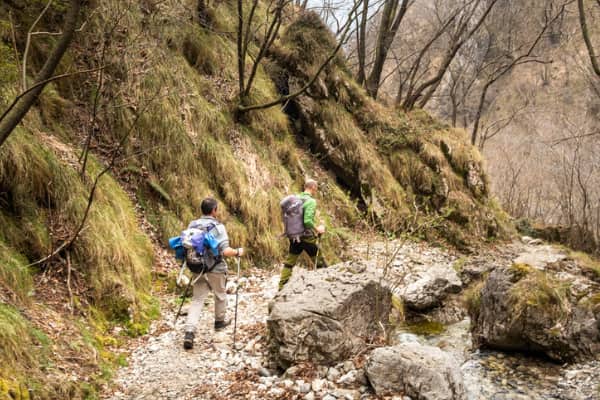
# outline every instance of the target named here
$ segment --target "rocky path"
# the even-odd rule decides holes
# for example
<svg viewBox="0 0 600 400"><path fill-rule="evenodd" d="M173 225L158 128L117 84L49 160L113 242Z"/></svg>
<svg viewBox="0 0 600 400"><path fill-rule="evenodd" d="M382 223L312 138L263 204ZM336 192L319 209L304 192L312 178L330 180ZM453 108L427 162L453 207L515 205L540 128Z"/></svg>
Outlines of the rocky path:
<svg viewBox="0 0 600 400"><path fill-rule="evenodd" d="M277 292L278 271L253 270L244 272L241 282L238 307L238 325L235 350L233 346L233 324L223 331L216 334L213 329L213 296L208 297L196 336L195 345L191 352L182 348L184 316L173 326L175 312L172 298L163 299L162 319L152 325L150 334L133 341L129 365L118 372L112 388L106 390L103 397L111 400L132 399L264 399L321 398L329 400L342 399L375 398L366 384L361 361L348 362L329 368L297 368L279 377L266 361L266 335L265 326L268 313L268 303ZM424 265L445 263L449 265L457 258L439 249L433 249L421 244L404 243L399 251L399 244L391 242L365 246L354 246L354 257L366 257L375 258L382 263L394 256L396 265L412 264ZM228 298L228 317L234 317L235 291L230 287Z"/></svg>
<svg viewBox="0 0 600 400"><path fill-rule="evenodd" d="M128 399L350 399L377 399L366 380L363 370L365 355L332 367L295 366L280 375L266 358L266 323L269 302L277 293L278 271L247 270L240 284L236 346L232 343L233 323L223 332L215 333L213 329L213 302L209 295L197 334L194 349L186 352L182 346L184 317L174 326L174 295L163 299L163 317L153 325L151 333L133 342L128 366L119 371L112 387L105 391L103 398L115 400ZM397 342L414 341L435 345L454 355L461 364L469 399L558 399L581 400L596 399L600 380L600 363L596 362L567 366L556 365L518 355L507 355L497 352L480 352L471 350L468 321L452 300L453 293L462 283L455 278L459 275L464 284L498 265L523 257L530 257L524 261L533 264L557 257L554 249L526 243L504 245L485 254L464 257L422 244L393 242L354 246L355 256L374 259L392 269L391 275L398 283L397 290L409 297L414 294L415 304L435 302L437 297L444 298L447 305L428 314L451 325L440 335L398 332ZM235 294L232 286L228 299L228 317L234 316ZM405 395L394 400L409 400Z"/></svg>
<svg viewBox="0 0 600 400"><path fill-rule="evenodd" d="M233 346L233 323L223 331L216 333L213 328L214 316L212 295L207 298L196 336L194 349L187 351L182 348L185 316L179 318L175 326L173 323L176 311L171 298L163 302L163 318L153 325L150 334L138 340L129 359L129 366L120 370L115 381L116 387L105 394L108 399L190 399L263 398L268 387L257 379L262 366L265 336L265 325L268 300L273 297L277 286L277 277L253 270L250 278L242 278L240 285L235 350ZM235 294L230 285L228 292L228 317L234 318Z"/></svg>
<svg viewBox="0 0 600 400"><path fill-rule="evenodd" d="M238 306L238 322L235 348L233 344L233 324L223 331L215 333L213 329L212 297L208 298L196 336L194 349L187 351L182 348L184 318L180 318L175 327L173 323L175 312L170 309L163 310L163 319L154 325L150 334L134 343L128 366L119 371L114 387L106 392L104 397L112 400L131 399L304 399L368 399L375 398L370 392L360 365L348 362L332 367L315 370L308 366L290 369L283 376L277 376L266 360L265 328L268 301L273 298L277 289L278 275L253 270L252 278L242 280ZM228 316L234 316L235 295L231 289L228 299Z"/></svg>

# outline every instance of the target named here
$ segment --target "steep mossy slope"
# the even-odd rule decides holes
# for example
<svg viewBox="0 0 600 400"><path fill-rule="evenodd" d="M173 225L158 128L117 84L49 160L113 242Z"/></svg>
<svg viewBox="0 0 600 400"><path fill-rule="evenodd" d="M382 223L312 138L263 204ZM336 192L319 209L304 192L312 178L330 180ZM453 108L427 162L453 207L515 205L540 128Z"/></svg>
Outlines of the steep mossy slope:
<svg viewBox="0 0 600 400"><path fill-rule="evenodd" d="M503 235L504 215L489 198L488 186L481 157L476 149L469 145L465 132L439 123L420 110L407 114L384 107L366 96L364 91L353 81L342 59L338 58L306 94L287 104L286 111L292 119L295 135L306 137L312 150L320 155L321 162L335 174L337 180L372 218L374 223L387 232L395 232L417 229L434 214L442 217L432 224L425 224L429 229L453 244L464 248L474 241L492 238ZM282 93L292 92L307 82L311 71L315 71L334 46L334 39L315 13L305 13L292 22L272 53L272 64L268 70ZM306 58L305 53L310 50L321 56Z"/></svg>
<svg viewBox="0 0 600 400"><path fill-rule="evenodd" d="M142 218L150 222L162 245L197 215L200 200L209 194L219 198L232 243L249 248L247 262L259 266L277 265L287 245L280 237L279 199L287 193L300 190L306 175L320 180L320 216L330 228L324 247L328 258L334 262L353 233L376 229L392 234L409 231L464 247L502 234L502 214L490 202L481 159L462 133L439 124L420 110L408 115L374 103L354 81L339 55L307 93L282 106L251 112L236 122L237 69L235 35L235 4L227 1L210 4L210 28L200 26L194 17L195 1L155 2L96 0L85 8L86 22L60 66L58 73L102 67L101 71L60 80L48 85L35 108L0 149L0 339L0 395L27 398L30 389L36 397L92 397L94 385L109 377L110 368L122 361L114 351L122 339L113 328L121 324L129 334L141 334L151 317L156 317L156 307L150 296L154 249ZM305 84L334 46L333 37L314 13L291 14L259 71L249 100L258 104ZM20 90L20 64L16 55L24 51L27 29L46 2L30 1L22 9L0 4L0 103L2 110ZM95 178L114 157L115 166L100 179L87 220L75 243L49 261L31 266L70 239L84 217ZM40 35L32 41L27 73L35 75L56 37ZM56 1L41 20L38 29L55 29L60 23L67 2ZM83 149L91 132L90 156L86 158ZM262 3L256 14L264 19L268 12ZM71 371L86 379L69 380ZM251 53L256 53L256 43L250 43Z"/></svg>

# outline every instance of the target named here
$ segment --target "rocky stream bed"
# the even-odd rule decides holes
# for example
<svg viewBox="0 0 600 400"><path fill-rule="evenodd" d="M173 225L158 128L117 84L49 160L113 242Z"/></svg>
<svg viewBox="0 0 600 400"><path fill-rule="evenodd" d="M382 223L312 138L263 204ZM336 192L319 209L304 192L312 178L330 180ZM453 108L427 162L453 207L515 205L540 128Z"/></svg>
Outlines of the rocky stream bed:
<svg viewBox="0 0 600 400"><path fill-rule="evenodd" d="M215 333L212 327L213 317L212 298L208 298L193 350L185 351L182 347L183 317L174 325L174 303L172 298L163 299L163 317L153 325L151 333L132 342L128 366L119 371L113 384L104 391L103 398L115 400L132 399L375 399L383 398L405 400L411 399L402 392L389 396L377 395L368 380L365 368L370 351L383 343L374 343L366 350L347 360L328 366L316 366L307 362L294 365L283 372L269 357L266 326L269 314L269 304L277 293L278 271L246 270L240 284L236 345L232 345L233 323L223 332ZM412 321L397 327L390 336L392 344L421 344L439 348L460 367L466 399L558 399L583 400L600 398L600 361L560 363L536 356L473 348L469 319L459 298L464 286L504 262L527 256L530 264L557 256L554 249L540 251L539 243L516 243L505 245L485 254L464 257L418 243L391 243L356 247L356 258L369 258L391 269L390 280L395 292L413 305ZM230 288L228 315L233 317L235 301L234 289ZM435 399L430 395L416 396L411 398ZM427 271L439 271L432 278ZM442 306L430 310L434 303Z"/></svg>

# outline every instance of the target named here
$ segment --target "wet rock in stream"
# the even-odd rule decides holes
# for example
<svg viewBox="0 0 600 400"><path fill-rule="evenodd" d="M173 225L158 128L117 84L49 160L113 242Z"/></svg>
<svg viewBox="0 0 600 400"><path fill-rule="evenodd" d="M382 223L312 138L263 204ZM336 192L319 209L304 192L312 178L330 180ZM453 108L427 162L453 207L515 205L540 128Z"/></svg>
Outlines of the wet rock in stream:
<svg viewBox="0 0 600 400"><path fill-rule="evenodd" d="M560 362L594 358L600 354L600 313L596 312L600 293L600 285L584 277L570 273L552 271L550 266L543 269L536 268L526 264L514 264L508 267L497 269L490 274L477 299L469 309L473 324L473 338L476 345L508 350L540 353Z"/></svg>

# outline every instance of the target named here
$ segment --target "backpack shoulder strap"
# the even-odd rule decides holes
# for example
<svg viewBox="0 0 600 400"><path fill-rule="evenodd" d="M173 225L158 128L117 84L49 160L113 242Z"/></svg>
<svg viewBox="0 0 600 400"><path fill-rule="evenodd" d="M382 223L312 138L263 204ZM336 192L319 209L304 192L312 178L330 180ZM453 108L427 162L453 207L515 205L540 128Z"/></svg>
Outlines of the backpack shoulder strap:
<svg viewBox="0 0 600 400"><path fill-rule="evenodd" d="M223 224L218 221L214 221L216 222L212 222L205 227L207 235L209 232L214 229ZM214 264L208 270L208 272L212 271L213 268L224 259L221 253L219 251L219 253L214 259Z"/></svg>
<svg viewBox="0 0 600 400"><path fill-rule="evenodd" d="M212 223L210 223L204 227L204 230L208 233L216 227L216 224L211 222Z"/></svg>

